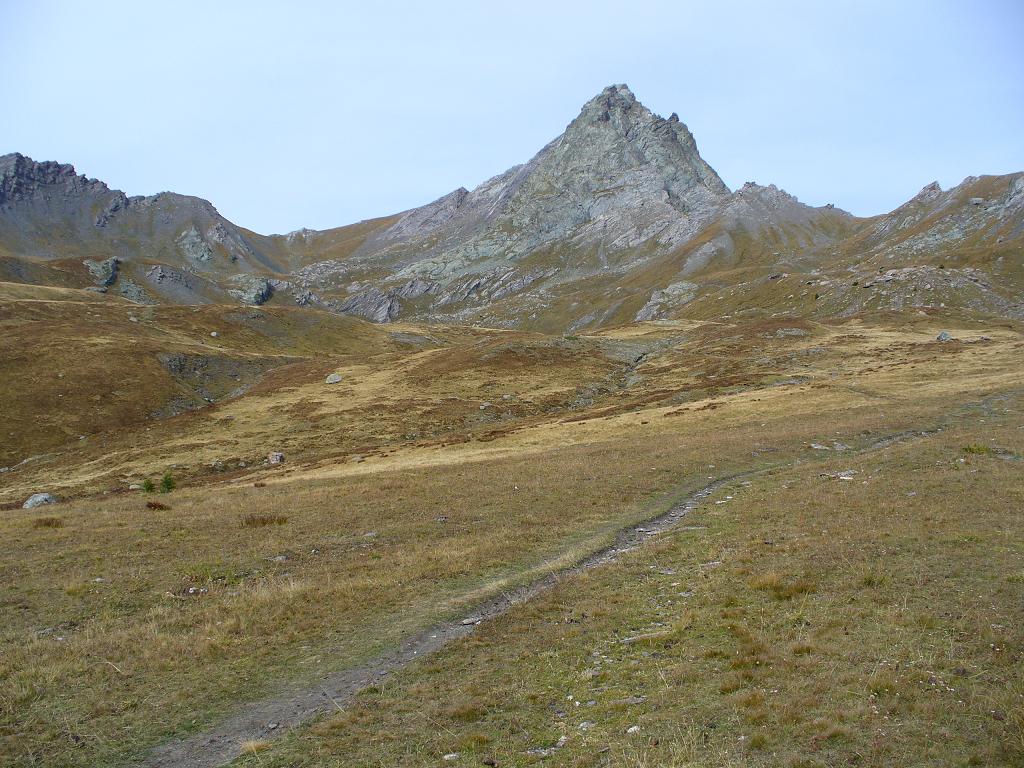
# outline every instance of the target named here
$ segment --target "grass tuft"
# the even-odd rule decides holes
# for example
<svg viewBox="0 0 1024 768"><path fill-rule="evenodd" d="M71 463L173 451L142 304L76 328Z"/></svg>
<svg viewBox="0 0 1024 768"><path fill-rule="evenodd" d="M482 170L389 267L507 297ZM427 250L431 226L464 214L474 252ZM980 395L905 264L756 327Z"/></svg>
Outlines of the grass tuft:
<svg viewBox="0 0 1024 768"><path fill-rule="evenodd" d="M800 578L789 580L779 573L771 571L752 578L749 582L753 589L771 592L774 598L778 600L788 600L800 595L812 593L817 590L817 584L805 578Z"/></svg>
<svg viewBox="0 0 1024 768"><path fill-rule="evenodd" d="M250 527L254 528L272 526L280 526L288 523L288 517L284 515L264 514L250 513L242 518L241 523L243 527Z"/></svg>
<svg viewBox="0 0 1024 768"><path fill-rule="evenodd" d="M240 755L253 755L270 749L272 745L269 741L263 740L247 740L240 743L239 750Z"/></svg>

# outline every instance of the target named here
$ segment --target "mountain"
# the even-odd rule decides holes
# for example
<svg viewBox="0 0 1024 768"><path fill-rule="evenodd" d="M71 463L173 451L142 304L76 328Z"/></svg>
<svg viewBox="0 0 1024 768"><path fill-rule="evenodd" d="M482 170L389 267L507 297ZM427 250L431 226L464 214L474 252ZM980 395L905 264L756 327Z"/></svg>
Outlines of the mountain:
<svg viewBox="0 0 1024 768"><path fill-rule="evenodd" d="M639 320L748 311L832 315L949 303L971 311L1021 317L1024 175L972 178L948 192L933 184L892 213L864 220L830 206L810 207L776 187L749 183L732 193L699 154L693 135L674 113L666 120L643 106L626 85L614 85L589 100L564 132L529 160L469 190L459 188L420 208L336 229L264 236L233 225L205 200L169 193L133 198L74 172L73 166L36 162L17 154L0 157L0 279L112 291L132 301L189 304L215 302L308 304L382 323L399 318L568 331Z"/></svg>

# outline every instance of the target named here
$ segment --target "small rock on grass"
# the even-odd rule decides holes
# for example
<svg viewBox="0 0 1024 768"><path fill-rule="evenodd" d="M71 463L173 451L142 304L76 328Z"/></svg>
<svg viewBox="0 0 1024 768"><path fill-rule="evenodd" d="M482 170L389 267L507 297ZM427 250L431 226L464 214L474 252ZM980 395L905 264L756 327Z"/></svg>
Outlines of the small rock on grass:
<svg viewBox="0 0 1024 768"><path fill-rule="evenodd" d="M568 740L569 739L563 734L554 745L545 748L539 747L527 750L527 754L543 757L549 756L564 747Z"/></svg>
<svg viewBox="0 0 1024 768"><path fill-rule="evenodd" d="M336 384L342 382L343 378L340 374L336 373L332 373L326 377L325 382L327 384Z"/></svg>

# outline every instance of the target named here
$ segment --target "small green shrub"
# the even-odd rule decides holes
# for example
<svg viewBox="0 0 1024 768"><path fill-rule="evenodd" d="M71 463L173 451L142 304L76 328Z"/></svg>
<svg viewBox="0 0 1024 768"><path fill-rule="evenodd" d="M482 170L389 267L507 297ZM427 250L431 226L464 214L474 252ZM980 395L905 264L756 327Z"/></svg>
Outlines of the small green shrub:
<svg viewBox="0 0 1024 768"><path fill-rule="evenodd" d="M168 493L175 489L175 482L172 475L170 473L166 473L161 479L160 488L160 493Z"/></svg>
<svg viewBox="0 0 1024 768"><path fill-rule="evenodd" d="M153 493L155 490L155 485L151 479L148 478L143 481L142 487L143 491L147 493Z"/></svg>

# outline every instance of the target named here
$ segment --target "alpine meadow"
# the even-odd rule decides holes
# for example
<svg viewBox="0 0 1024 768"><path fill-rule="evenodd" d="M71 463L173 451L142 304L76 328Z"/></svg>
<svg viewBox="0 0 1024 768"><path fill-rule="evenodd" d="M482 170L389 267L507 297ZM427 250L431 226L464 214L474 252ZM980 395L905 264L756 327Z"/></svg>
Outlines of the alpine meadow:
<svg viewBox="0 0 1024 768"><path fill-rule="evenodd" d="M768 767L1024 766L1024 172L969 177L948 189L932 182L892 212L863 217L831 204L811 206L772 184L729 187L705 159L683 116L652 113L637 82L604 87L534 156L470 189L458 188L423 206L330 229L263 235L229 221L208 200L169 192L133 197L62 163L14 152L0 157L0 761L10 767L297 768L364 766Z"/></svg>

